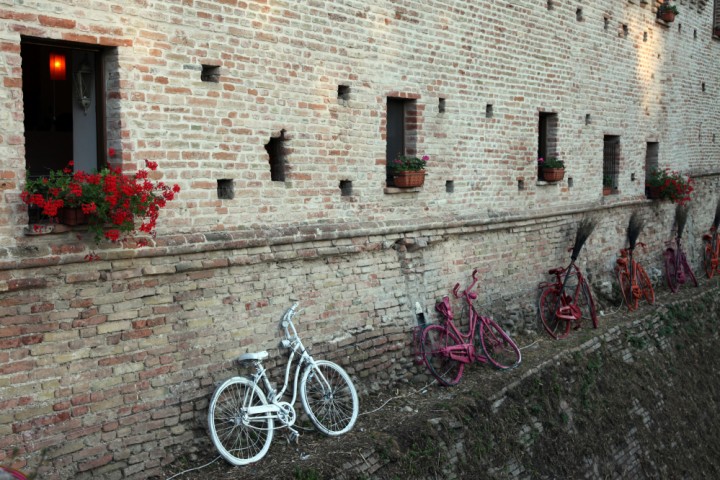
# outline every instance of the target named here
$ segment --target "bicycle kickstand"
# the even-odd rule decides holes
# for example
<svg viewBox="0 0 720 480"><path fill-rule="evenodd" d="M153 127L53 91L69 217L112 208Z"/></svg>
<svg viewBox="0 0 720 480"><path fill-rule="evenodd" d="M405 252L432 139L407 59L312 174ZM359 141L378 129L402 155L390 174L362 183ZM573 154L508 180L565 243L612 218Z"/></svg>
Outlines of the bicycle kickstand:
<svg viewBox="0 0 720 480"><path fill-rule="evenodd" d="M299 436L300 436L299 432L292 428L288 427L290 432L287 437L288 444L289 443L299 443Z"/></svg>

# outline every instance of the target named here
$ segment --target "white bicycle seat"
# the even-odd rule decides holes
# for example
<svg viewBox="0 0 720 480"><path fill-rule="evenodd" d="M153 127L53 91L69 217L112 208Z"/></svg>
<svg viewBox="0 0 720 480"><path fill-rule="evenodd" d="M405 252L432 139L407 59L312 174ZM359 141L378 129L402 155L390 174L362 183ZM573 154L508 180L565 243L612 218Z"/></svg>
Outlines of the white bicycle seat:
<svg viewBox="0 0 720 480"><path fill-rule="evenodd" d="M246 353L238 357L238 362L249 361L260 361L265 359L269 356L267 351L262 351L255 353Z"/></svg>

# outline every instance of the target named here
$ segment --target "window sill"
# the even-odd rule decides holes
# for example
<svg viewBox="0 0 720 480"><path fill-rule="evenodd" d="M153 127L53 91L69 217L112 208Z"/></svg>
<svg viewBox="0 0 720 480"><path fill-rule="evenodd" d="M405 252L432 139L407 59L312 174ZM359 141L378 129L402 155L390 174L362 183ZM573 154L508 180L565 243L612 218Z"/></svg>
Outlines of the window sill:
<svg viewBox="0 0 720 480"><path fill-rule="evenodd" d="M536 180L536 186L548 186L559 185L563 183L563 180L558 181L554 182L550 182L542 180Z"/></svg>
<svg viewBox="0 0 720 480"><path fill-rule="evenodd" d="M384 189L384 193L387 194L395 194L410 193L414 193L419 192L423 190L423 187L400 188L398 187L385 187Z"/></svg>

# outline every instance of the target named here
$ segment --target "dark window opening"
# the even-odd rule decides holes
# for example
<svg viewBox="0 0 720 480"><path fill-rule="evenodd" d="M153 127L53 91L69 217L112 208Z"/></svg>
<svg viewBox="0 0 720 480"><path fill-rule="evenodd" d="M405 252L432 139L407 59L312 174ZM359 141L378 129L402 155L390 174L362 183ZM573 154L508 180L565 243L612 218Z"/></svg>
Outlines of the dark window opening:
<svg viewBox="0 0 720 480"><path fill-rule="evenodd" d="M539 112L538 135L538 142L537 159L541 158L546 159L550 157L557 156L558 138L558 116L556 113L544 112ZM541 172L538 170L538 178L542 178Z"/></svg>
<svg viewBox="0 0 720 480"><path fill-rule="evenodd" d="M486 118L493 118L493 105L491 104L487 104L486 107Z"/></svg>
<svg viewBox="0 0 720 480"><path fill-rule="evenodd" d="M350 99L350 86L344 85L338 85L337 94L337 98L340 100L346 101Z"/></svg>
<svg viewBox="0 0 720 480"><path fill-rule="evenodd" d="M348 180L341 180L339 186L341 192L341 196L351 196L352 194L352 181Z"/></svg>
<svg viewBox="0 0 720 480"><path fill-rule="evenodd" d="M415 155L416 137L417 130L416 105L415 100L391 97L387 97L386 137L386 178L388 186L392 184L392 177L391 166L393 160L402 155Z"/></svg>
<svg viewBox="0 0 720 480"><path fill-rule="evenodd" d="M217 193L218 199L234 199L234 183L232 179L217 179Z"/></svg>
<svg viewBox="0 0 720 480"><path fill-rule="evenodd" d="M446 110L446 99L444 98L439 98L438 107L439 114L440 113L444 113Z"/></svg>
<svg viewBox="0 0 720 480"><path fill-rule="evenodd" d="M603 153L603 187L610 187L612 193L617 193L620 169L620 136L614 136L606 135L604 136Z"/></svg>
<svg viewBox="0 0 720 480"><path fill-rule="evenodd" d="M285 144L286 140L285 133L283 129L278 137L272 137L265 146L265 148L268 154L271 173L271 180L274 181L285 182L285 163L286 151Z"/></svg>
<svg viewBox="0 0 720 480"><path fill-rule="evenodd" d="M552 10L554 8L554 4L553 0L547 0L547 8L548 10Z"/></svg>
<svg viewBox="0 0 720 480"><path fill-rule="evenodd" d="M647 142L646 148L645 167L645 178L646 186L653 172L658 169L659 163L658 161L659 157L659 142ZM647 197L647 190L646 195Z"/></svg>
<svg viewBox="0 0 720 480"><path fill-rule="evenodd" d="M713 28L712 35L714 37L720 37L720 0L714 0L713 11L713 20L712 24Z"/></svg>
<svg viewBox="0 0 720 480"><path fill-rule="evenodd" d="M215 83L219 83L220 75L220 67L211 65L202 65L201 77L201 81Z"/></svg>
<svg viewBox="0 0 720 480"><path fill-rule="evenodd" d="M102 65L102 51L98 46L60 42L54 42L42 39L23 38L21 42L23 101L26 170L30 176L46 176L52 171L64 169L72 159L76 171L93 171L103 167L107 161L105 148L106 140L104 127L105 99Z"/></svg>
<svg viewBox="0 0 720 480"><path fill-rule="evenodd" d="M577 8L576 11L576 20L578 21L582 21L584 20L583 16L583 12L581 8Z"/></svg>
<svg viewBox="0 0 720 480"><path fill-rule="evenodd" d="M453 193L454 191L454 181L452 180L447 180L445 184L445 187L446 193Z"/></svg>

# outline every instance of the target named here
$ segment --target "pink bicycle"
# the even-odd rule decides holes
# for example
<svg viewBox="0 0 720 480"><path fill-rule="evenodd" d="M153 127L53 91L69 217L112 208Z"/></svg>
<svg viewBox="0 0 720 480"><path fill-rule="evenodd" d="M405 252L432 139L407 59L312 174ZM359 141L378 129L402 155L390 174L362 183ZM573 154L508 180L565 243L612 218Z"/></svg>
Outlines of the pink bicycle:
<svg viewBox="0 0 720 480"><path fill-rule="evenodd" d="M457 293L461 284L456 284L452 292L455 298L464 298L467 305L469 317L469 325L467 333L462 333L453 322L453 315L448 295L436 305L436 309L442 316L444 320L443 324L431 324L424 328L421 338L421 352L424 362L432 374L442 385L449 386L456 385L461 379L465 365L474 362L489 363L499 369L507 369L515 367L521 363L521 353L519 348L506 332L492 319L478 314L472 302L477 298L477 293L471 291L478 281L476 269L472 273L472 282L461 294Z"/></svg>

